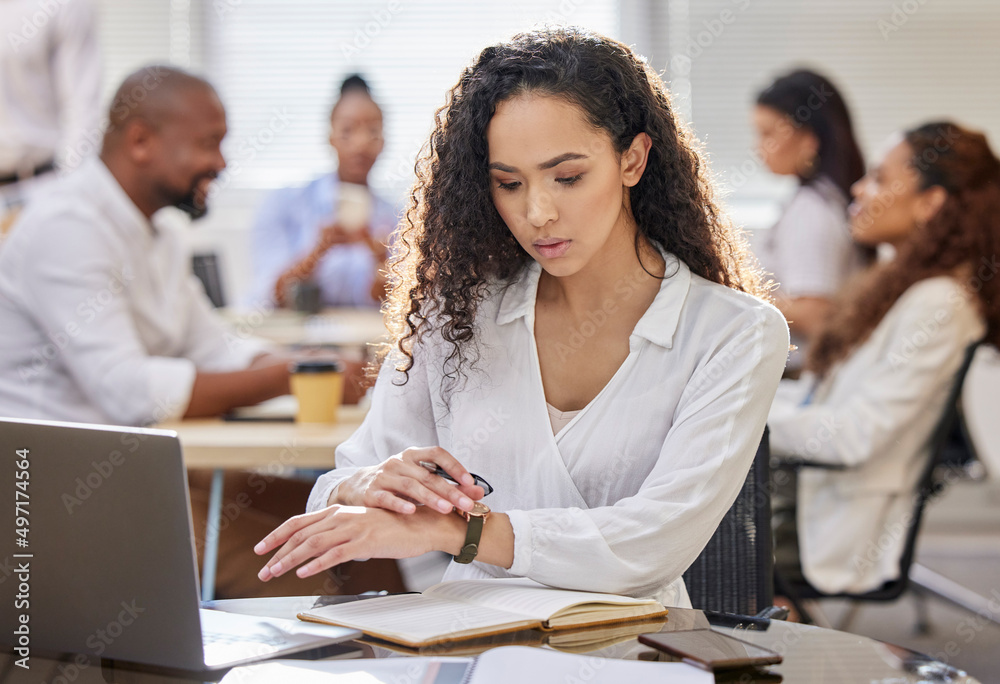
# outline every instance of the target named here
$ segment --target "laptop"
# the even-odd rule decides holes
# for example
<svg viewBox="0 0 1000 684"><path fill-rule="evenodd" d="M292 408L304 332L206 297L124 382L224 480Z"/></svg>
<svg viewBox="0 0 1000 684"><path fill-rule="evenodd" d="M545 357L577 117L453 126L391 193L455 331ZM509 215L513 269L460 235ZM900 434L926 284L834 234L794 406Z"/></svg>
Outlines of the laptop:
<svg viewBox="0 0 1000 684"><path fill-rule="evenodd" d="M8 503L0 514L0 526L5 540L0 555L0 642L13 647L15 660L27 649L32 653L82 653L109 659L194 671L214 670L345 641L361 635L356 630L297 621L232 614L200 608L196 559L186 475L177 434L169 431L0 418L0 490Z"/></svg>

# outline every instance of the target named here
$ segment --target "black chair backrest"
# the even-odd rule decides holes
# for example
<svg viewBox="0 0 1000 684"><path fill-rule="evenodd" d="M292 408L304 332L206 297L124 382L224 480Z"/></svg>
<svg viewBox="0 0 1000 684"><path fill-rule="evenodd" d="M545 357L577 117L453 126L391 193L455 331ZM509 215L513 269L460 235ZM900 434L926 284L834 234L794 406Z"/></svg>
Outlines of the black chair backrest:
<svg viewBox="0 0 1000 684"><path fill-rule="evenodd" d="M942 469L950 463L960 463L974 454L961 411L961 395L965 379L981 341L972 344L966 349L964 357L945 402L944 411L932 434L930 441L930 456L918 481L914 498L914 510L909 522L897 579L888 581L881 587L861 594L849 593L826 594L809 585L792 585L784 578L778 577L780 590L794 600L822 598L845 598L864 601L893 601L905 592L909 583L909 572L915 555L916 543L926 503L942 491L945 484ZM965 454L956 460L954 444L957 440Z"/></svg>
<svg viewBox="0 0 1000 684"><path fill-rule="evenodd" d="M773 605L773 557L771 527L770 482L770 459L767 427L765 429L758 450L739 495L705 548L683 576L693 607L700 609L751 616Z"/></svg>
<svg viewBox="0 0 1000 684"><path fill-rule="evenodd" d="M205 253L192 256L192 267L194 274L203 284L205 291L212 303L217 308L225 306L225 298L221 278L221 271L216 253Z"/></svg>
<svg viewBox="0 0 1000 684"><path fill-rule="evenodd" d="M981 342L975 342L968 347L945 404L945 410L934 430L930 442L931 453L917 486L914 503L914 511L901 558L899 578L871 593L871 600L891 600L902 594L908 586L909 570L914 558L917 538L924 509L928 501L939 494L946 484L942 467L954 460L953 442L957 439L964 443L970 454L974 456L971 441L968 436L961 407L961 397L965 379Z"/></svg>

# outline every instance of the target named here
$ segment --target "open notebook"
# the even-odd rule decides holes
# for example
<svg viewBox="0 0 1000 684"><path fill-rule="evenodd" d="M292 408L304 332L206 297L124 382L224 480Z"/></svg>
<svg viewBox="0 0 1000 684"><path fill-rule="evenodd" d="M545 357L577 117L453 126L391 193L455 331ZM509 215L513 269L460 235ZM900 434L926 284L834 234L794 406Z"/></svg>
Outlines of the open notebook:
<svg viewBox="0 0 1000 684"><path fill-rule="evenodd" d="M564 629L650 618L667 614L666 609L659 602L609 594L552 589L527 579L506 578L483 580L460 580L439 583L420 594L395 595L355 603L326 606L312 609L299 614L299 619L350 627L386 641L416 647L527 629Z"/></svg>
<svg viewBox="0 0 1000 684"><path fill-rule="evenodd" d="M588 627L551 630L530 629L490 635L483 637L472 637L417 647L404 646L368 636L362 637L359 641L387 653L398 653L414 656L432 656L447 657L474 656L498 647L514 645L540 647L545 646L558 651L589 654L632 642L641 634L658 633L668 621L666 615L633 621L619 622Z"/></svg>

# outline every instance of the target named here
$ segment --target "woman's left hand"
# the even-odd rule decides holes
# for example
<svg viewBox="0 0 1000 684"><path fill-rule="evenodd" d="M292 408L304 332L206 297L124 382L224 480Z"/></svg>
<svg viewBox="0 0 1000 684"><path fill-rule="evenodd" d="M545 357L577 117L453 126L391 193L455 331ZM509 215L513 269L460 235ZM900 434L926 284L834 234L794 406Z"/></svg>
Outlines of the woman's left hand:
<svg viewBox="0 0 1000 684"><path fill-rule="evenodd" d="M461 528L465 523L458 516L440 513L423 507L416 514L404 515L383 509L352 506L333 505L319 511L291 518L274 530L255 546L254 552L261 556L281 546L257 576L265 582L301 565L296 573L300 577L305 578L342 563L352 560L374 558L401 558L414 557L436 549L435 543L441 535L436 533L449 525L457 530L452 536L460 538Z"/></svg>

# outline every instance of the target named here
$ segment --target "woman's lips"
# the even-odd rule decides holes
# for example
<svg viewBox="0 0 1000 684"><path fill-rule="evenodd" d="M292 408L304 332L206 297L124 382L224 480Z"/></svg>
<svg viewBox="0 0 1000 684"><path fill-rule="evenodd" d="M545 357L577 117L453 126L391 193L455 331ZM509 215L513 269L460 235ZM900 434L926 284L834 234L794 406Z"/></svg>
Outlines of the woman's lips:
<svg viewBox="0 0 1000 684"><path fill-rule="evenodd" d="M561 257L565 254L571 244L571 240L566 240L554 238L552 239L546 239L538 241L532 244L541 256L548 259Z"/></svg>

